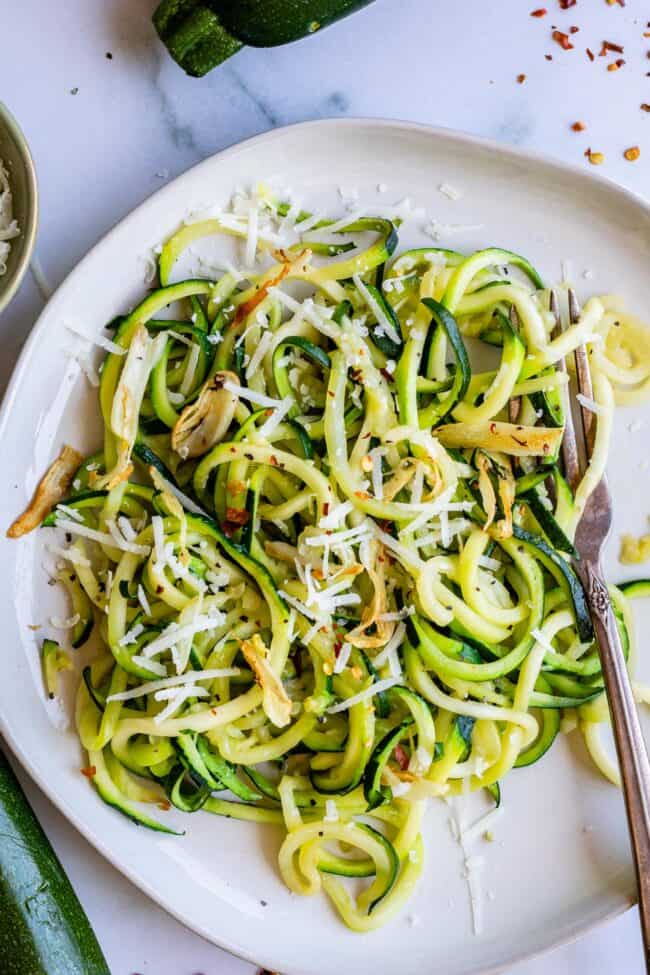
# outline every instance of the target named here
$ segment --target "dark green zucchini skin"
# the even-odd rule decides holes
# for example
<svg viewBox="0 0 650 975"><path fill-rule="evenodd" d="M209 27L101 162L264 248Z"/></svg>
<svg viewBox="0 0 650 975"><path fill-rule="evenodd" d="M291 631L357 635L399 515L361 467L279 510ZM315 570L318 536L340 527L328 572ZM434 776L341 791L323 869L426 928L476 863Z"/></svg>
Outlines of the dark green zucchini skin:
<svg viewBox="0 0 650 975"><path fill-rule="evenodd" d="M174 60L191 76L201 77L233 55L245 44L256 47L270 47L292 42L312 34L369 4L373 0L162 0L152 16L155 28Z"/></svg>
<svg viewBox="0 0 650 975"><path fill-rule="evenodd" d="M256 47L277 46L300 39L323 28L369 4L372 0L215 0L210 4L217 8L219 16L226 29L244 43Z"/></svg>
<svg viewBox="0 0 650 975"><path fill-rule="evenodd" d="M54 851L27 801L21 788L4 755L0 751L0 970L3 975L110 975L110 971L85 913Z"/></svg>

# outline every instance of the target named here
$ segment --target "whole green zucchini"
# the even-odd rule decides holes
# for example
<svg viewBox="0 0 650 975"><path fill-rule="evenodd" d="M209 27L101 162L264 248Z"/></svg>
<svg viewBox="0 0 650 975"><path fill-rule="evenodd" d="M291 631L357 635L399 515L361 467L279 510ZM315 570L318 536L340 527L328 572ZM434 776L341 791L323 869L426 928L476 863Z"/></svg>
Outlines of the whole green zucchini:
<svg viewBox="0 0 650 975"><path fill-rule="evenodd" d="M58 859L26 799L20 786L4 755L0 751L0 969L3 975L110 975L110 971L85 913Z"/></svg>
<svg viewBox="0 0 650 975"><path fill-rule="evenodd" d="M160 37L177 63L189 74L197 77L205 74L238 51L244 44L256 47L276 46L298 40L315 32L367 5L372 0L162 0L153 15L153 22Z"/></svg>

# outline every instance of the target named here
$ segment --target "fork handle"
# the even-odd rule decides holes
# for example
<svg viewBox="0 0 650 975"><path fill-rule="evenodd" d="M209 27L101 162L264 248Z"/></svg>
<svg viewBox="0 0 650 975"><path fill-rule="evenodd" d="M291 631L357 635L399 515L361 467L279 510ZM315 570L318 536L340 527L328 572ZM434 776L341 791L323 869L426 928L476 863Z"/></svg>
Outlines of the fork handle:
<svg viewBox="0 0 650 975"><path fill-rule="evenodd" d="M600 564L585 560L576 563L576 568L585 589L601 659L602 669L612 720L612 724L619 764L638 885L638 899L644 946L646 969L650 974L650 765L611 603Z"/></svg>

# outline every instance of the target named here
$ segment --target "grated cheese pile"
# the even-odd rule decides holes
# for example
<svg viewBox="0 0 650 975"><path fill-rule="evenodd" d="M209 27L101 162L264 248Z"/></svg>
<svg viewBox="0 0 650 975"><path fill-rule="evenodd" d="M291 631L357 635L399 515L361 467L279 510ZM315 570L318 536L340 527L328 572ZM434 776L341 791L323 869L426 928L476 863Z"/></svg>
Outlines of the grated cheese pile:
<svg viewBox="0 0 650 975"><path fill-rule="evenodd" d="M13 217L12 193L9 182L8 174L1 159L0 162L0 276L5 275L7 268L7 263L11 247L10 241L18 236L20 232L16 221Z"/></svg>

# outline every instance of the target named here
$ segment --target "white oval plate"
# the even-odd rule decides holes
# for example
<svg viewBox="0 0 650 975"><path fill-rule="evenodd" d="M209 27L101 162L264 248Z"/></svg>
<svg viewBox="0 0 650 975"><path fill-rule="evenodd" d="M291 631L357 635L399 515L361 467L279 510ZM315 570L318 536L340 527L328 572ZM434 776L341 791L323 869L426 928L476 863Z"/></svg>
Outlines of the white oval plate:
<svg viewBox="0 0 650 975"><path fill-rule="evenodd" d="M513 772L503 785L505 813L495 828L495 842L476 849L485 856L483 934L474 937L460 849L450 835L447 806L432 803L424 825L427 862L415 898L405 913L382 930L364 937L346 931L323 898L305 899L288 894L275 868L279 832L205 815L160 814L188 833L181 839L140 830L101 802L80 772L81 757L74 732L61 729L62 713L42 692L38 650L55 597L43 570L45 531L18 542L0 542L0 617L5 631L0 706L3 733L31 775L71 821L116 867L189 927L228 950L289 975L329 975L333 972L467 975L497 969L573 937L632 902L634 885L621 797L591 768L577 735L562 736L538 766ZM66 318L94 333L143 294L144 257L192 210L211 203L225 204L234 188L276 174L306 202L341 212L338 187L359 189L359 206L385 205L407 196L439 223L457 226L443 232L442 244L465 251L495 243L525 254L550 282L559 280L561 259L567 259L581 294L620 291L636 312L647 317L647 270L650 265L650 211L646 204L612 184L560 164L463 135L402 123L348 120L307 123L260 136L209 159L155 194L110 232L73 271L43 311L18 364L0 416L3 465L0 477L0 525L7 526L32 493L35 483L64 441L86 450L99 444L96 395L63 352L70 344ZM642 464L649 426L627 428L642 412L620 411L609 470L618 514L615 530L645 531L648 475ZM407 221L400 232L400 247L424 242L421 219ZM445 182L462 191L462 199L451 201L437 188ZM613 553L609 563L611 579L622 578Z"/></svg>

